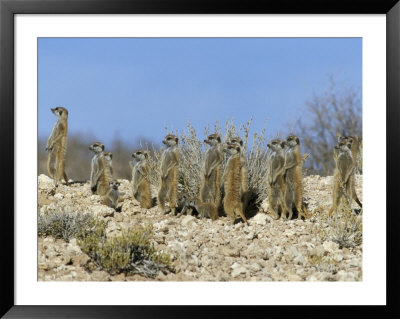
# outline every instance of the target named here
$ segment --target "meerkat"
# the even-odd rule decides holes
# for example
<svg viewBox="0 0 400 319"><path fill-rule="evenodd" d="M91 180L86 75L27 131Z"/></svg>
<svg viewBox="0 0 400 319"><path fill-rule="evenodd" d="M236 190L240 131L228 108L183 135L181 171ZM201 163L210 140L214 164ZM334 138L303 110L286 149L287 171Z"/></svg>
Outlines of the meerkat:
<svg viewBox="0 0 400 319"><path fill-rule="evenodd" d="M221 186L221 170L223 157L221 149L221 137L217 134L211 134L203 141L211 147L206 151L204 165L201 177L200 197L200 201L204 203L209 202L213 203L217 207L219 207L221 199L220 184Z"/></svg>
<svg viewBox="0 0 400 319"><path fill-rule="evenodd" d="M152 201L150 185L149 179L150 167L148 162L149 152L145 150L139 150L132 154L132 157L137 161L132 170L132 179L131 184L133 197L139 201L141 207L148 209L152 207Z"/></svg>
<svg viewBox="0 0 400 319"><path fill-rule="evenodd" d="M285 170L284 174L285 178L285 212L281 216L285 219L291 219L293 214L292 206L294 204L298 212L298 218L304 217L305 218L309 218L308 213L304 204L303 199L302 171L303 159L300 152L300 141L298 137L294 135L291 135L286 138L285 144ZM286 215L288 211L289 216Z"/></svg>
<svg viewBox="0 0 400 319"><path fill-rule="evenodd" d="M240 147L241 151L240 152L240 173L241 185L241 189L243 208L243 212L245 212L247 205L249 197L248 188L248 171L246 162L245 157L243 151L243 140L239 137L234 137L230 139L229 143L234 144Z"/></svg>
<svg viewBox="0 0 400 319"><path fill-rule="evenodd" d="M351 195L352 197L360 207L361 208L362 208L362 204L359 199L356 193L355 188L355 177L357 166L357 156L358 156L360 140L358 136L342 136L339 134L337 134L338 139L338 143L342 142L351 144L351 151L354 163L354 169L352 175L351 188L352 186ZM334 148L334 158L336 162L337 157L336 148Z"/></svg>
<svg viewBox="0 0 400 319"><path fill-rule="evenodd" d="M241 173L240 171L241 165L241 161L240 156L241 148L235 144L230 144L228 143L223 150L229 157L223 175L223 179L225 195L223 202L223 205L225 213L232 218L234 223L237 214L242 218L244 222L248 223L243 210Z"/></svg>
<svg viewBox="0 0 400 319"><path fill-rule="evenodd" d="M109 182L109 189L105 195L103 197L103 204L104 204L115 209L116 209L119 201L119 192L118 188L120 185L120 184L117 180L113 180Z"/></svg>
<svg viewBox="0 0 400 319"><path fill-rule="evenodd" d="M106 161L104 155L104 146L101 142L96 142L90 145L89 149L95 153L94 158L93 156L91 164L90 185L91 189L93 193L97 193L98 195L102 196L106 195L109 190L110 186L109 184L111 179L110 172L107 168Z"/></svg>
<svg viewBox="0 0 400 319"><path fill-rule="evenodd" d="M113 175L113 171L112 160L113 154L110 152L104 152L104 156L106 164L106 166L109 171L111 178Z"/></svg>
<svg viewBox="0 0 400 319"><path fill-rule="evenodd" d="M267 147L271 149L271 153L269 154L267 159L268 171L267 180L268 198L269 206L272 211L274 215L273 218L278 220L279 216L279 209L283 215L286 210L284 196L286 187L283 175L285 168L285 160L284 147L285 143L278 139L272 139L268 145L267 143Z"/></svg>
<svg viewBox="0 0 400 319"><path fill-rule="evenodd" d="M167 147L164 151L161 156L161 185L158 194L158 203L163 211L167 213L165 206L165 201L168 200L169 202L170 211L175 215L176 214L177 198L178 174L179 157L178 152L178 137L174 135L169 134L163 139L162 143L166 145Z"/></svg>
<svg viewBox="0 0 400 319"><path fill-rule="evenodd" d="M65 172L65 159L67 144L68 122L68 110L63 107L57 107L55 108L51 108L51 112L57 116L57 120L49 137L47 141L46 148L48 155L47 167L50 177L55 180L56 188L63 178L68 186L70 186L68 179Z"/></svg>
<svg viewBox="0 0 400 319"><path fill-rule="evenodd" d="M201 200L197 199L198 200L193 200L188 204L189 208L193 208L197 211L199 218L210 218L215 221L218 217L218 209L216 205L214 203L210 202L202 202Z"/></svg>
<svg viewBox="0 0 400 319"><path fill-rule="evenodd" d="M336 163L336 167L334 175L333 196L333 201L332 206L329 211L329 216L332 216L333 212L336 212L342 196L345 195L349 202L349 207L351 204L351 199L354 199L360 207L362 207L361 203L358 199L355 193L354 179L355 161L352 154L352 140L344 139L335 146L337 154Z"/></svg>

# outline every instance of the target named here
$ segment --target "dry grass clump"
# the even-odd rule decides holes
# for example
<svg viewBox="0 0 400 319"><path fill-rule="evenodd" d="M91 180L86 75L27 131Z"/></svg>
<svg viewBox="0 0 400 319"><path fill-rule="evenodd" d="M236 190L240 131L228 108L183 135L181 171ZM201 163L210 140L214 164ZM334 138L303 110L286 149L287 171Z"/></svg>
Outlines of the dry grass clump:
<svg viewBox="0 0 400 319"><path fill-rule="evenodd" d="M96 219L92 214L81 214L73 213L53 212L49 214L38 215L38 236L52 236L56 238L60 238L68 242L72 238L76 238L81 250L87 254L99 268L105 270L111 274L126 273L134 273L142 275L146 277L155 277L161 271L165 272L172 270L170 255L156 250L152 241L153 229L151 225L136 228L125 231L119 236L108 238L106 234L107 222Z"/></svg>
<svg viewBox="0 0 400 319"><path fill-rule="evenodd" d="M85 214L67 213L56 211L48 214L38 214L38 220L37 227L39 236L52 236L58 239L62 239L68 242L72 238L79 237L84 232L97 226L99 222L90 214Z"/></svg>
<svg viewBox="0 0 400 319"><path fill-rule="evenodd" d="M155 277L161 271L172 270L170 255L156 250L151 240L153 233L153 229L151 225L143 227L139 227L123 231L121 235L116 237L108 238L105 233L105 227L98 227L93 231L84 234L82 238L77 241L84 252L89 255L97 266L113 275L123 272L132 274L134 273L142 275L146 277Z"/></svg>
<svg viewBox="0 0 400 319"><path fill-rule="evenodd" d="M362 244L362 208L356 215L357 209L354 213L350 207L350 199L345 195L342 199L336 214L330 218L327 214L321 216L324 222L327 223L327 227L320 232L320 236L322 240L327 240L332 241L338 244L340 248L346 247L347 248L358 246Z"/></svg>

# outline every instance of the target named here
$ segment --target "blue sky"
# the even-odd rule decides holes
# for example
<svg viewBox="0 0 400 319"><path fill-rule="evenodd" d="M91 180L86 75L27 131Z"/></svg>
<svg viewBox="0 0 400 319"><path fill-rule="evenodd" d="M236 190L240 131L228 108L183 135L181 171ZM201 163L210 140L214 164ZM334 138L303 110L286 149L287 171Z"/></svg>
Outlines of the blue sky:
<svg viewBox="0 0 400 319"><path fill-rule="evenodd" d="M252 129L260 132L268 119L266 135L273 136L278 132L285 135L288 130L287 124L302 116L306 101L315 93L322 93L328 86L328 77L332 74L341 86L362 89L362 38L130 38L39 38L38 43L38 136L48 138L56 118L50 111L50 107L63 106L69 110L69 133L89 134L107 145L117 136L132 144L139 136L160 143L165 134L164 126L180 131L186 129L187 119L193 124L201 138L206 124L213 125L217 119L222 124L231 119L239 126L253 117Z"/></svg>

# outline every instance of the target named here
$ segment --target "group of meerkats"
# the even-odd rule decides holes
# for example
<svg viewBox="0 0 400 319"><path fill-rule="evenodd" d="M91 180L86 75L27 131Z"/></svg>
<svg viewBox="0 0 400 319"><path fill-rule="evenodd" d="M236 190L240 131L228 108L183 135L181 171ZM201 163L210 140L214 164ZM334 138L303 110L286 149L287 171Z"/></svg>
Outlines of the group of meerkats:
<svg viewBox="0 0 400 319"><path fill-rule="evenodd" d="M225 213L234 220L239 217L248 224L245 214L245 210L248 203L248 182L246 160L242 151L243 143L241 137L234 137L222 144L219 134L211 134L203 141L210 146L205 154L204 164L201 173L201 182L199 198L193 199L184 199L183 203L178 201L178 192L179 140L177 136L169 134L162 140L166 147L162 154L160 163L161 181L157 199L160 207L164 213L182 214L189 210L196 210L200 218L206 217L214 220L218 218L218 213L221 203ZM299 137L291 135L284 140L272 139L267 146L270 150L267 159L268 170L267 181L269 207L274 219L292 219L294 206L297 210L299 218L310 218L303 200L302 167L307 155L301 157ZM333 151L336 164L333 189L333 204L329 211L330 216L336 211L342 197L346 197L349 206L353 198L361 208L362 206L355 192L355 182L356 160L359 142L358 137L338 136L338 143ZM89 149L94 153L91 163L90 185L92 192L101 196L103 203L115 209L121 198L118 190L119 182L113 178L112 153L105 152L103 143L97 142L90 145ZM68 125L68 111L63 106L50 109L57 117L57 121L47 142L48 159L47 166L50 177L54 179L56 187L64 179L67 185L70 186L65 170L65 160ZM133 197L140 203L141 207L148 209L152 207L152 199L149 180L150 168L148 161L150 155L147 150L139 150L132 154L134 161L129 163L132 171L131 189ZM223 152L227 155L228 161L223 169ZM169 202L169 210L165 207Z"/></svg>

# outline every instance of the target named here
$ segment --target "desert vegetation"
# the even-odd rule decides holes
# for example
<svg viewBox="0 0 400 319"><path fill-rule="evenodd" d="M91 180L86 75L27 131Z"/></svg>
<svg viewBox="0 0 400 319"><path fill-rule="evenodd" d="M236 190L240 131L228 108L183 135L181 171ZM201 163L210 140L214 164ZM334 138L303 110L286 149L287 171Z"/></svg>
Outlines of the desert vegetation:
<svg viewBox="0 0 400 319"><path fill-rule="evenodd" d="M176 132L165 127L165 135L173 134L179 137L178 198L198 198L200 190L201 175L206 149L203 139L209 134L216 133L221 135L223 144L235 136L241 136L248 173L249 203L245 213L250 222L248 226L241 223L232 225L222 213L217 220L199 219L190 215L177 217L163 214L156 203L151 209L143 209L132 196L130 187L131 173L129 163L132 159L131 154L138 149L149 150L150 180L153 202L157 197L157 192L160 187L160 161L163 148L157 143L149 141L131 144L116 138L107 149L113 153L114 178L121 182L121 200L116 210L103 205L99 196L92 194L88 183L91 157L88 147L96 138L92 136L69 135L66 164L68 178L79 182L70 187L61 184L56 190L47 176L46 166L45 139L40 139L38 145L39 200L38 215L38 234L45 248L44 238L51 238L52 245L58 245L60 241L74 245L74 249L88 258L89 262L73 264L75 270L81 266L83 275L73 280L88 280L95 269L105 272L101 280L123 280L138 275L142 278L160 280L246 280L251 277L260 280L361 280L362 222L362 209L355 209L349 196L343 196L339 209L331 218L327 213L332 203L332 175L335 165L333 157L333 147L337 142L337 134L361 136L361 103L357 91L351 90L339 91L332 82L331 87L320 96L315 96L307 102L307 115L288 130L288 134L294 133L300 137L301 152L310 154L303 165L304 187L304 202L311 216L305 220L273 220L268 213L267 173L268 142L271 137L266 135L268 126L255 133L252 129L252 118L238 126L231 120L221 125L218 121L198 132L189 120L185 129ZM362 192L362 140L355 166L357 191ZM46 280L67 278L48 270L48 259L52 257L42 253L40 266L51 274ZM63 270L72 265L65 262ZM226 155L222 166L226 166Z"/></svg>

